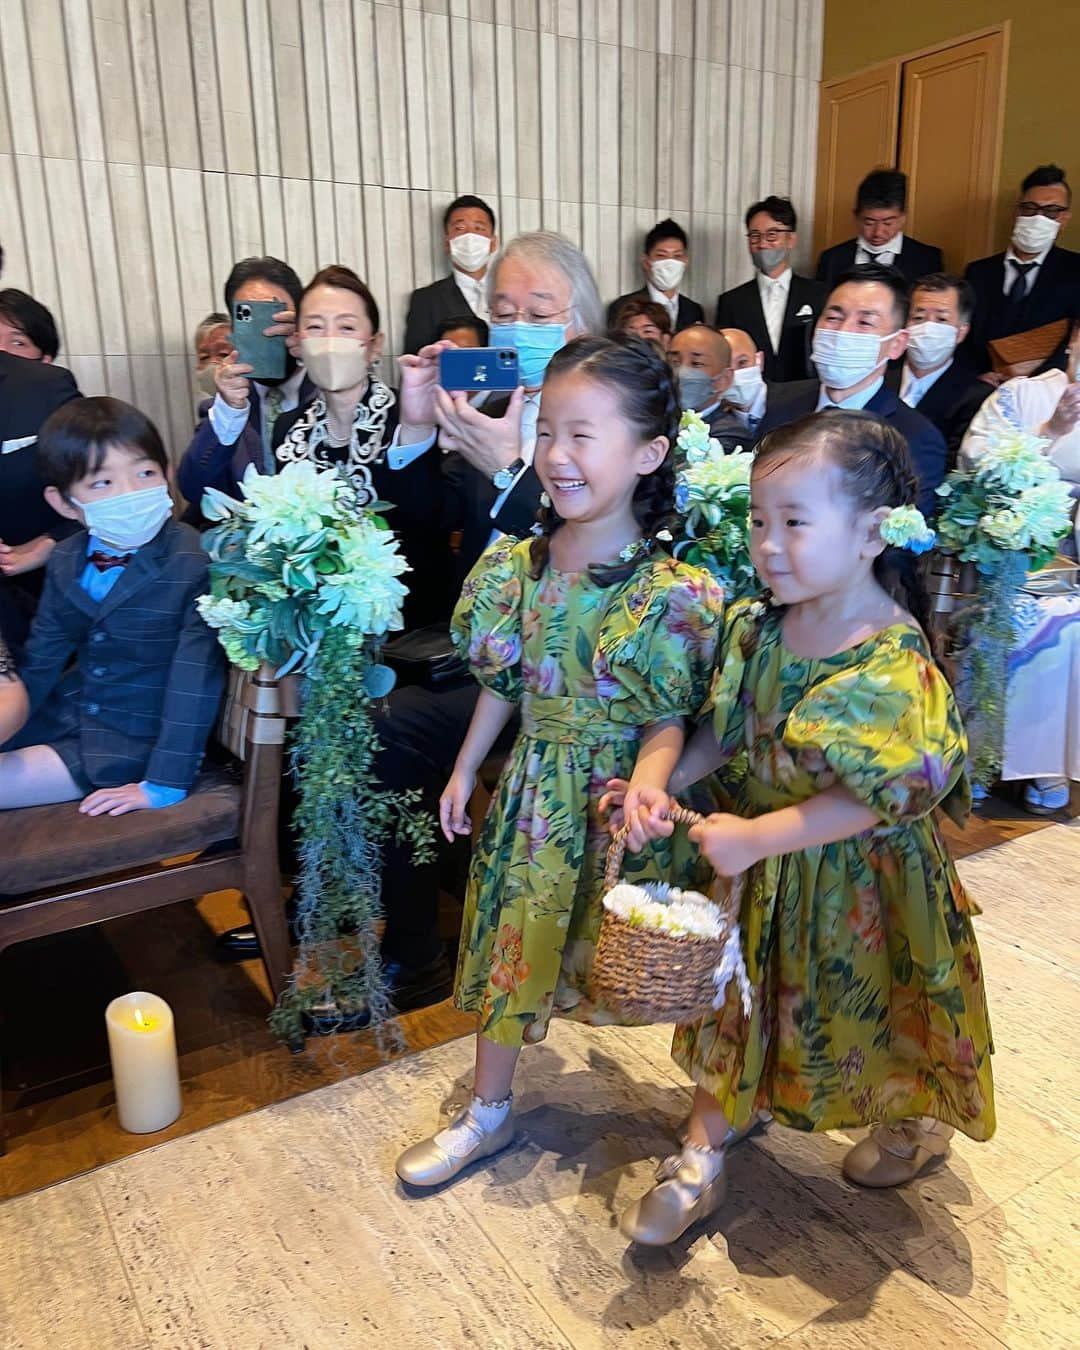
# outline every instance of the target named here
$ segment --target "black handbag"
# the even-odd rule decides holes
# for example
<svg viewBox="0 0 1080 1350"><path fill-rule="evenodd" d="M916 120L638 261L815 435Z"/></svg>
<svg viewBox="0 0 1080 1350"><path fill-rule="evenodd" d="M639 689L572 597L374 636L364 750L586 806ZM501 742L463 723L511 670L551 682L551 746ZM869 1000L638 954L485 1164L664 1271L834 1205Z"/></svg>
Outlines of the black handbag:
<svg viewBox="0 0 1080 1350"><path fill-rule="evenodd" d="M444 691L463 687L472 681L468 666L457 653L446 627L437 623L405 633L382 646L382 659L396 674L398 687L418 686L437 691Z"/></svg>

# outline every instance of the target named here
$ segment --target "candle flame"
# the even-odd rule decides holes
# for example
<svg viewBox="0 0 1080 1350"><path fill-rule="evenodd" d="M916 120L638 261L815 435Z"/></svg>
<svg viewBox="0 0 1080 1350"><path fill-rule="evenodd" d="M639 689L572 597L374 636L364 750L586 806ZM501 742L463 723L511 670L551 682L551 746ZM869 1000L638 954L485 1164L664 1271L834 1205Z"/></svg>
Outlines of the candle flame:
<svg viewBox="0 0 1080 1350"><path fill-rule="evenodd" d="M136 1008L133 1012L134 1021L137 1029L142 1030L150 1029L152 1025L152 1019L144 1015L140 1008Z"/></svg>

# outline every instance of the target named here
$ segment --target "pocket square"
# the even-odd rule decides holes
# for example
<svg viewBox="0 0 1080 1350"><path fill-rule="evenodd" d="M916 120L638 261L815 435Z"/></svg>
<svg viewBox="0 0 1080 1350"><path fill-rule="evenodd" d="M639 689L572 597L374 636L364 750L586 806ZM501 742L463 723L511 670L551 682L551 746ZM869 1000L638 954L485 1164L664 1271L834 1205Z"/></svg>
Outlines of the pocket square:
<svg viewBox="0 0 1080 1350"><path fill-rule="evenodd" d="M813 318L813 313L812 309L808 304L804 304L797 312L795 318L802 320Z"/></svg>
<svg viewBox="0 0 1080 1350"><path fill-rule="evenodd" d="M0 455L6 455L35 444L37 439L36 434L31 436L6 440L0 443Z"/></svg>

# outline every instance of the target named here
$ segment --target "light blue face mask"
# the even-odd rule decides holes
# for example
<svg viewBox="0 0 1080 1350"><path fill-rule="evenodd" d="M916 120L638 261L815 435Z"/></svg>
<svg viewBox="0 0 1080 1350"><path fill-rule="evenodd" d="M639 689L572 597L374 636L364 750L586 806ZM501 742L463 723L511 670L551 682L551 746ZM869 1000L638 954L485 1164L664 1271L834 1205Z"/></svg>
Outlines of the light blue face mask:
<svg viewBox="0 0 1080 1350"><path fill-rule="evenodd" d="M548 364L555 353L566 345L566 331L564 325L520 322L502 324L494 323L490 326L489 344L494 347L513 347L518 353L520 383L527 389L537 389L542 385Z"/></svg>

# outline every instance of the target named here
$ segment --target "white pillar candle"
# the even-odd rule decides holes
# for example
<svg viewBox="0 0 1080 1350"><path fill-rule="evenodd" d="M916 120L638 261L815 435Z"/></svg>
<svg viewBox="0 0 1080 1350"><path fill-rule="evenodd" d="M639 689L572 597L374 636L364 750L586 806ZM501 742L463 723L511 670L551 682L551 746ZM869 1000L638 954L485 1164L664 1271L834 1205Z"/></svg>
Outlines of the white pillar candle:
<svg viewBox="0 0 1080 1350"><path fill-rule="evenodd" d="M113 999L105 1012L119 1123L126 1131L142 1134L161 1130L177 1119L181 1109L179 1075L173 1016L169 1005L158 996L144 992L135 992Z"/></svg>

